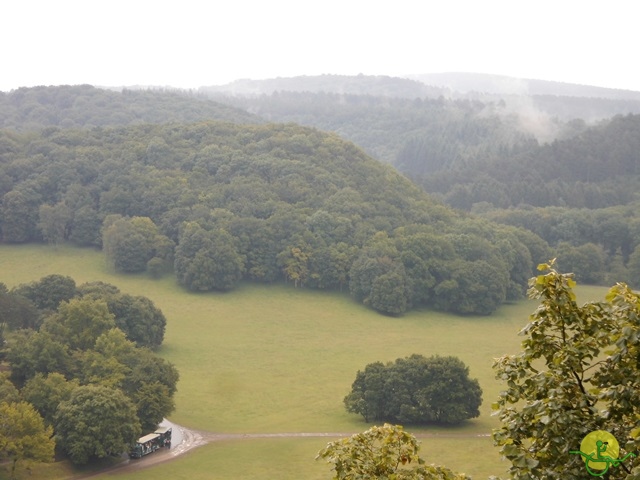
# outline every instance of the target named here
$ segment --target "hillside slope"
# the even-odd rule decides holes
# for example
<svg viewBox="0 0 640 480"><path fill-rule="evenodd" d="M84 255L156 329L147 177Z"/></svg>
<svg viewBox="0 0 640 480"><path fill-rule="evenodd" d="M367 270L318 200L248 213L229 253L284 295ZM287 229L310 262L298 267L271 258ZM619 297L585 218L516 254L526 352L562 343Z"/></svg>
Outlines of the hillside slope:
<svg viewBox="0 0 640 480"><path fill-rule="evenodd" d="M497 156L509 156L536 146L536 142L545 143L579 134L588 126L620 114L640 113L640 93L586 86L484 75L458 74L415 76L425 82L439 83L436 87L412 80L391 77L339 76L294 77L265 80L244 80L217 87L202 87L200 91L219 101L258 115L270 121L293 122L335 132L359 145L369 154L412 176L428 174L441 169L455 168Z"/></svg>
<svg viewBox="0 0 640 480"><path fill-rule="evenodd" d="M433 87L418 81L399 77L360 75L355 76L339 75L318 75L316 76L304 76L257 80L244 79L235 81L225 85L200 87L199 92L206 94L226 94L248 96L270 95L276 92L336 93L341 94L407 98L411 99L429 97L436 98L446 93L445 89Z"/></svg>
<svg viewBox="0 0 640 480"><path fill-rule="evenodd" d="M501 75L483 74L463 72L440 73L409 75L408 78L461 94L472 92L491 94L536 96L537 95L549 95L559 97L603 98L607 99L640 101L640 92L585 85L575 84L564 82L519 78Z"/></svg>
<svg viewBox="0 0 640 480"><path fill-rule="evenodd" d="M640 115L617 116L609 122L588 129L575 137L531 148L524 152L517 152L475 162L470 165L426 175L419 180L428 191L441 193L451 205L468 211L474 203L487 202L497 208L507 208L525 204L542 207L554 205L581 208L602 208L617 205L624 205L636 199L640 177Z"/></svg>
<svg viewBox="0 0 640 480"><path fill-rule="evenodd" d="M465 99L452 100L427 98L398 98L382 96L330 93L292 92L280 91L270 95L254 96L213 96L217 100L258 115L270 121L296 123L338 133L345 138L356 143L375 158L387 162L408 173L415 173L413 169L422 170L421 166L413 161L413 147L417 144L425 144L431 152L439 157L442 164L450 165L505 148L509 149L516 145L535 142L534 134L526 128L517 115L506 110L504 106ZM544 133L562 128L547 119L535 133Z"/></svg>
<svg viewBox="0 0 640 480"><path fill-rule="evenodd" d="M197 96L177 91L145 90L125 90L121 92L101 89L89 85L70 86L22 88L6 93L0 91L0 128L22 131L38 129L53 126L68 128L84 128L140 124L145 123L192 122L206 120L221 120L239 123L260 123L260 119L248 113L213 101L203 96Z"/></svg>
<svg viewBox="0 0 640 480"><path fill-rule="evenodd" d="M418 304L467 313L490 313L505 299L519 297L532 270L532 260L543 256L539 241L515 229L474 221L439 204L396 171L366 156L358 147L333 135L294 125L240 125L218 122L205 122L186 125L151 125L83 130L50 128L37 133L0 132L0 222L3 242L69 241L79 245L102 245L117 269L130 272L174 266L180 283L195 290L230 289L241 278L269 282L281 279L302 287L348 289L356 299L384 313L399 314Z"/></svg>

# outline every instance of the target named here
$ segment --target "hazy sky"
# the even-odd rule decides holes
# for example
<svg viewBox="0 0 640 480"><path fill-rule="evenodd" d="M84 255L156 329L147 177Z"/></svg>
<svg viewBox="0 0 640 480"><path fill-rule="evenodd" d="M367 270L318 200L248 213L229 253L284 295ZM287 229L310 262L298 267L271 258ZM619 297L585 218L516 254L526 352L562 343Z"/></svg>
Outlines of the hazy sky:
<svg viewBox="0 0 640 480"><path fill-rule="evenodd" d="M97 86L162 85L186 88L227 83L239 78L258 79L301 75L344 74L395 75L456 71L486 73L640 90L640 77L637 4L634 0L436 0L322 0L180 0L4 0L1 5L0 52L0 90L6 91L23 86L89 83Z"/></svg>

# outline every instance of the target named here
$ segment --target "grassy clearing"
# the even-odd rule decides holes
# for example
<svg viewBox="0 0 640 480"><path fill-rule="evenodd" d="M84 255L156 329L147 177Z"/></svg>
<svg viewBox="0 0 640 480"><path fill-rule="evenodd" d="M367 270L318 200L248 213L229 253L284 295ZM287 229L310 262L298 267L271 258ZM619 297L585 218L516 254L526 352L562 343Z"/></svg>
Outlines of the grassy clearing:
<svg viewBox="0 0 640 480"><path fill-rule="evenodd" d="M37 279L52 272L70 275L78 282L101 280L115 284L123 291L150 297L169 319L165 342L159 353L177 366L181 375L176 398L177 409L171 420L189 427L216 432L356 432L369 428L360 418L345 412L341 399L348 393L357 370L374 361L389 361L415 353L459 356L470 368L471 376L479 380L484 392L481 417L453 429L406 427L411 432L489 433L497 424L490 407L500 389L491 369L493 358L519 351L521 339L516 335L535 306L530 302L506 305L490 317L459 317L426 310L413 312L401 318L385 317L363 308L344 294L303 290L284 285L262 285L244 284L230 293L190 294L176 285L172 277L152 281L149 277L117 275L107 267L100 252L63 247L21 246L1 246L0 251L0 280L10 286ZM175 478L205 479L197 473L201 467L207 478L275 478L261 471L278 472L278 478L284 478L285 466L292 463L296 478L328 478L328 469L318 472L313 461L316 452L327 441L289 440L253 440L211 445L174 464L163 465L163 470L185 468L190 476L176 474ZM489 473L503 473L504 467L488 439L440 439L436 445L429 438L429 449L422 454L429 460L483 478ZM587 298L602 298L604 289L586 289ZM254 473L245 477L239 473L247 469ZM221 476L211 477L211 471L220 472ZM214 468L207 462L218 462Z"/></svg>
<svg viewBox="0 0 640 480"><path fill-rule="evenodd" d="M133 473L120 474L116 472L99 476L103 480L111 479L132 480L155 480L161 472L161 477L175 480L240 480L244 479L313 480L323 480L331 477L328 465L314 461L315 455L325 444L326 440L320 439L252 439L250 440L238 440L209 444L187 454L178 460Z"/></svg>
<svg viewBox="0 0 640 480"><path fill-rule="evenodd" d="M317 452L326 445L327 439L307 439L261 439L241 440L210 444L195 451L176 461L133 473L121 474L115 473L107 474L97 477L104 480L117 478L123 480L152 480L157 478L161 470L162 476L176 480L230 480L247 479L312 480L325 480L331 477L331 466L323 461L314 461ZM490 463L486 461L487 454L492 455L492 442L489 438L469 439L423 439L421 453L428 463L451 465L456 464L456 469L471 474L477 479L482 479L497 473L495 463L496 459L492 458ZM501 463L498 468L506 470L506 463Z"/></svg>

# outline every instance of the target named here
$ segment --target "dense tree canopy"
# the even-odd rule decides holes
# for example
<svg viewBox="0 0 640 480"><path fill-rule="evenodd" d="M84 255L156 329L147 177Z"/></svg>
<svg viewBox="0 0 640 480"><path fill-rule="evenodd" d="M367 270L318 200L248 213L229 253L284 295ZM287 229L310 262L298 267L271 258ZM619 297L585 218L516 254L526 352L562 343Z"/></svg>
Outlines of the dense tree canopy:
<svg viewBox="0 0 640 480"><path fill-rule="evenodd" d="M406 98L411 99L429 96L439 97L445 93L444 89L425 84L420 81L404 78L381 75L372 76L360 74L356 76L329 74L311 76L283 77L262 80L244 79L239 79L227 85L201 87L198 91L211 95L232 91L236 92L238 97L256 97L255 93L260 92L261 96L273 94L277 97L283 93L296 92L311 92L315 93L334 92L339 92L355 96L378 96L388 98Z"/></svg>
<svg viewBox="0 0 640 480"><path fill-rule="evenodd" d="M56 372L45 375L40 372L27 381L21 392L24 400L30 403L40 414L47 425L53 425L54 421L54 416L60 403L69 399L74 389L80 385L76 380L68 381L63 374Z"/></svg>
<svg viewBox="0 0 640 480"><path fill-rule="evenodd" d="M351 267L350 274L350 289L353 296L364 303L381 312L391 314L400 314L405 312L409 305L410 292L408 292L408 280L404 266L400 259L400 254L392 241L385 236L379 235L371 244L363 248Z"/></svg>
<svg viewBox="0 0 640 480"><path fill-rule="evenodd" d="M41 322L41 314L32 302L28 299L19 294L0 289L0 324L3 330L8 330L24 328L37 328Z"/></svg>
<svg viewBox="0 0 640 480"><path fill-rule="evenodd" d="M70 277L57 274L53 274L41 278L40 280L26 284L22 284L11 291L11 293L23 296L32 302L34 306L41 310L48 312L55 311L62 302L71 300L77 294L75 281Z"/></svg>
<svg viewBox="0 0 640 480"><path fill-rule="evenodd" d="M88 128L146 123L193 122L209 119L220 119L239 123L260 122L258 118L243 111L213 101L201 95L194 95L188 92L157 90L124 90L119 92L97 88L89 85L69 86L19 88L8 93L0 92L0 128L11 130L38 130L49 127L78 128Z"/></svg>
<svg viewBox="0 0 640 480"><path fill-rule="evenodd" d="M504 112L504 108L468 99L446 100L442 97L426 98L419 94L409 96L361 94L329 91L311 93L307 91L281 91L259 97L251 96L214 96L217 100L255 112L271 121L292 122L338 133L359 145L368 153L378 159L392 164L402 171L413 175L422 174L464 163L477 157L486 158L489 153L509 150L515 145L535 143L530 135L523 132L515 116L506 121L499 114Z"/></svg>
<svg viewBox="0 0 640 480"><path fill-rule="evenodd" d="M68 345L55 337L51 333L44 331L22 330L14 333L7 339L8 347L7 358L11 366L11 376L14 381L20 384L39 373L46 374L58 372L66 376L71 374L72 368L71 352Z"/></svg>
<svg viewBox="0 0 640 480"><path fill-rule="evenodd" d="M89 86L24 88L0 96L0 194L0 239L9 243L32 241L98 246L103 244L101 225L113 213L130 223L135 217L148 218L162 235L178 243L182 222L196 222L208 231L222 229L229 233L246 267L241 277L270 281L281 279L309 287L342 288L350 281L345 275L358 254L346 249L363 247L373 234L413 223L434 225L433 218L406 214L415 211L389 193L405 185L354 166L355 149L336 148L338 143L296 126L225 127L212 130L203 123L184 127L184 123L223 118L238 123L260 123L262 119L187 92L145 91L104 91ZM583 120L557 121L575 111L601 112L597 117L634 111L633 102L610 99L580 99L539 95L523 99L474 93L445 100L440 89L399 78L322 76L255 82L249 88L268 94L216 98L276 121L295 122L340 133L377 158L390 162L451 205L496 219L523 213L523 207L602 208L633 202L638 182L638 115L619 116L592 126ZM560 232L541 232L540 225L527 226L554 247L567 240L575 249L589 242L604 249L603 270L612 274L611 264L626 266L638 242L635 238L623 238L624 222L590 222L605 233L585 241L590 232L578 231L584 212L567 212ZM145 241L129 232L114 251L112 231L105 239L105 251L119 270L147 271L156 277L171 268L173 251L149 258ZM388 287L411 292L392 306L377 294L367 304L390 313L433 301L414 287L425 281L393 271L378 281L377 293ZM444 294L455 290L456 274L452 271L440 289ZM524 283L509 279L506 296L523 289ZM581 278L597 282L606 277L602 272L586 272ZM523 112L520 101L554 113ZM490 307L472 304L471 312L480 313ZM615 259L614 243L621 244L621 257ZM33 137L15 132L37 130ZM246 81L232 86L238 94ZM149 125L176 121L169 127ZM127 126L109 131L106 126Z"/></svg>
<svg viewBox="0 0 640 480"><path fill-rule="evenodd" d="M25 400L31 408L35 408L47 426L54 426L58 444L74 463L85 463L90 459L125 452L142 430L151 431L175 408L174 400L179 376L175 367L145 347L158 347L162 343L166 319L148 298L123 294L115 286L101 282L93 282L75 287L75 282L69 277L51 275L36 282L20 285L10 292L0 287L0 316L4 317L6 308L15 306L5 299L23 299L45 320L41 325L7 324L7 356L11 376L0 375L0 404ZM38 302L39 309L23 296L14 292L21 292Z"/></svg>
<svg viewBox="0 0 640 480"><path fill-rule="evenodd" d="M212 122L186 125L141 125L115 129L69 130L53 128L30 134L2 134L10 146L0 154L1 195L0 226L7 242L44 241L55 235L55 241L69 241L81 245L101 244L109 261L121 272L151 271L156 276L173 266L179 282L192 290L228 290L243 278L262 281L285 280L299 286L342 289L349 285L354 296L374 309L397 316L416 305L430 305L453 311L459 303L462 313L489 313L511 294L524 289L531 267L521 262L517 268L505 260L528 248L511 229L508 247L496 248L494 240L509 230L489 223L481 225L435 202L391 168L377 163L356 147L335 135L293 125L238 125ZM472 241L488 247L496 273L492 276L494 296L472 291L461 303L452 287L436 305L436 294L476 269L477 255L467 248L453 248L446 259L436 257L445 235L468 235ZM386 235L395 252L390 263L375 252L376 235ZM64 209L64 228L46 226L56 208ZM379 268L363 268L363 262L374 255Z"/></svg>
<svg viewBox="0 0 640 480"><path fill-rule="evenodd" d="M374 157L387 161L422 185L429 193L437 195L453 207L489 216L525 216L532 207L542 208L552 206L563 208L571 224L584 220L584 209L601 209L635 202L639 183L638 132L640 125L636 100L614 104L619 101L538 95L525 99L492 97L487 95L449 101L419 93L407 97L390 91L379 93L372 89L346 94L338 87L345 79L331 83L328 77L292 79L255 83L254 88L265 88L269 95L217 98L278 121L289 121L337 132L358 144ZM542 222L530 228L554 247L564 239L577 248L589 242L604 249L603 265L590 265L597 270L581 272L580 279L591 283L602 283L614 259L616 248L611 248L611 242L626 243L622 248L622 264L626 266L630 253L639 242L620 235L626 223L608 225L603 234L587 240L579 237L592 233L566 229L558 233L564 238L558 239L547 236L538 228L556 221L543 215ZM553 114L553 121L549 115L529 109L527 113L517 105L523 101ZM613 117L594 125L586 123L595 116ZM638 205L633 204L633 213L625 215L636 223ZM556 256L576 256L566 249L557 251ZM352 79L354 85L367 85L371 80ZM322 86L322 91L304 89L301 85ZM591 225L595 231L604 223L598 219ZM576 116L587 113L589 118L577 120ZM556 121L560 117L571 119L566 123ZM412 91L408 84L403 91Z"/></svg>
<svg viewBox="0 0 640 480"><path fill-rule="evenodd" d="M98 301L106 302L108 313L112 315L116 326L124 332L129 340L133 341L139 346L154 348L159 347L163 342L166 324L166 318L150 299L142 296L134 296L121 293L117 287L103 282L92 282L83 284L77 287L75 282L71 277L54 274L43 277L37 281L21 284L9 291L5 288L0 288L0 322L8 330L28 329L37 330L45 317L51 316L63 302L69 302L77 309L78 301L82 304ZM57 332L59 338L71 333L61 324L67 321L59 317L48 320L45 330ZM88 313L93 325L97 317L93 313ZM61 309L68 313L69 306L65 306ZM111 328L109 321L105 328Z"/></svg>
<svg viewBox="0 0 640 480"><path fill-rule="evenodd" d="M85 350L92 349L98 337L102 334L116 326L114 316L109 311L105 301L86 298L79 298L60 305L56 314L48 318L43 325L43 331L49 333L60 342L67 344L71 349Z"/></svg>
<svg viewBox="0 0 640 480"><path fill-rule="evenodd" d="M489 210L482 215L493 221L527 229L546 241L551 250L547 249L547 258L558 256L558 263L563 270L573 271L580 282L600 284L627 280L635 286L636 279L627 276L627 268L632 266L632 255L640 243L640 220L637 203L631 201L628 205L593 209L561 207L531 207L502 210ZM535 261L539 263L546 260L538 254Z"/></svg>
<svg viewBox="0 0 640 480"><path fill-rule="evenodd" d="M482 392L477 380L468 378L468 368L456 357L426 357L415 354L409 357L398 359L385 365L379 362L367 365L364 370L357 373L351 393L343 399L348 412L361 414L367 422L379 420L414 424L425 423L454 424L479 416Z"/></svg>
<svg viewBox="0 0 640 480"><path fill-rule="evenodd" d="M11 403L15 403L21 401L20 392L16 387L11 381L7 372L0 373L0 402Z"/></svg>
<svg viewBox="0 0 640 480"><path fill-rule="evenodd" d="M109 312L113 314L116 326L125 333L128 339L134 342L139 346L144 346L152 348L158 347L163 343L166 324L166 319L163 313L148 298L141 296L134 296L120 293L116 293L105 296Z"/></svg>
<svg viewBox="0 0 640 480"><path fill-rule="evenodd" d="M366 152L396 165L449 205L481 215L482 219L453 211L336 135L294 125L264 125L261 119L191 94L171 92L108 92L88 86L20 89L0 97L0 242L13 243L36 241L100 247L118 271L159 275L173 268L180 283L193 290L229 290L243 278L267 282L282 280L299 287L348 289L354 298L377 311L394 316L421 305L464 314L489 314L504 301L520 298L534 265L557 254L559 265L587 283L626 279L634 286L640 281L640 223L637 212L640 116L626 115L589 128L584 121L546 123L555 142L540 145L502 101L436 98L415 82L378 78L341 78L342 93L326 93L322 77L315 94L278 92L258 97L224 100L278 121L293 121L336 132L358 143ZM161 345L166 321L149 300L124 294L106 283L77 287L71 278L56 275L10 290L0 288L0 334L17 388L5 378L0 383L0 398L18 404L21 396L32 403L48 424L59 418L69 452L78 461L115 452L127 442L79 447L86 440L70 427L69 416L76 407L112 402L148 430L172 409L178 374L174 367L143 348ZM504 426L493 435L512 466L513 478L556 478L584 473L578 461L566 463L567 436L575 440L590 429L607 428L626 441L627 452L637 448L637 391L638 296L621 286L614 289L606 301L577 307L569 278L553 271L531 285L543 303L533 316L522 356L504 357L495 364L499 377L508 383L496 406ZM474 416L480 401L480 390L456 359L407 358L392 364L373 363L357 374L346 408L369 419L454 423ZM460 374L460 388L446 389L431 377L440 372ZM327 452L346 479L352 474L341 462L360 449ZM540 97L534 101L564 109L569 101ZM87 401L70 403L80 389ZM362 95L361 82L374 89ZM118 432L123 439L136 432Z"/></svg>

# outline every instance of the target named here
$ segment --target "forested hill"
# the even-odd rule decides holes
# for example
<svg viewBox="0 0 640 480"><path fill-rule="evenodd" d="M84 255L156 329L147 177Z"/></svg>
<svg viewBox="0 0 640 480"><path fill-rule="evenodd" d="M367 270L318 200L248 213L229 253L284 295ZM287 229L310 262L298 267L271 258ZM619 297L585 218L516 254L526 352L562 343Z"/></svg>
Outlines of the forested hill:
<svg viewBox="0 0 640 480"><path fill-rule="evenodd" d="M290 92L310 94L316 93L381 97L385 98L471 100L488 105L500 104L505 112L530 117L539 122L542 116L566 122L578 118L591 122L629 113L640 114L640 92L558 82L517 78L495 75L464 73L437 74L413 75L408 78L363 75L353 76L327 75L280 78L261 80L239 80L225 85L202 87L197 91L216 97L221 96L258 98L264 95L269 96L279 93Z"/></svg>
<svg viewBox="0 0 640 480"><path fill-rule="evenodd" d="M526 151L479 160L469 165L437 172L422 177L421 182L429 192L442 194L448 203L458 208L469 210L475 203L484 202L495 208L508 208L524 204L532 206L566 206L578 208L600 208L627 204L638 199L637 193L640 182L640 115L617 116L605 124L592 127L574 137L531 148Z"/></svg>
<svg viewBox="0 0 640 480"><path fill-rule="evenodd" d="M460 311L487 312L505 298L514 298L530 273L511 255L480 254L485 247L495 253L495 226L469 227L474 222L439 206L392 170L385 169L339 137L293 126L250 128L224 124L187 122L216 118L259 124L268 121L295 122L334 132L354 142L376 158L387 161L451 205L508 224L527 228L547 241L518 232L512 246L524 242L534 263L549 260L548 244L558 251L583 248L575 258L601 258L586 269L577 262L568 264L581 281L600 282L606 270L619 272L632 265L636 249L640 279L640 218L632 207L586 214L565 209L614 207L637 201L638 116L621 116L591 127L583 120L567 122L512 109L507 102L460 98L407 98L391 93L409 84L386 78L349 77L337 79L345 85L355 78L361 85L381 83L381 96L342 93L276 92L270 95L222 97L227 106L193 94L153 90L113 92L87 86L20 89L0 96L0 116L6 127L0 133L0 180L2 239L7 242L43 240L102 246L101 226L110 214L146 218L169 240L155 259L140 255L115 260L108 241L105 248L118 269L138 269L161 270L182 254L180 225L195 218L207 233L219 227L207 219L212 209L224 218L230 211L234 222L258 222L267 237L281 238L269 244L268 253L254 253L258 236L229 232L235 243L237 271L225 281L196 288L225 288L242 278L269 281L285 279L300 285L323 288L349 288L356 298L384 311L399 311L422 304ZM479 249L456 246L464 261L449 249L456 243L447 239L445 250L423 248L413 266L396 237L415 224L432 236L471 234ZM510 275L499 279L498 295L486 305L452 300L463 285L482 283L480 260ZM390 291L389 278L403 287L399 305L382 307L369 298L374 284L352 280L372 264L379 266L364 277L380 278L376 292ZM402 267L368 262L365 247L377 231L385 232L394 248L375 258L402 258ZM273 230L283 209L296 212L299 229L291 229L292 240ZM321 224L345 232L319 248L311 224L322 219ZM180 283L193 283L184 262L175 263ZM606 230L610 216L615 216L615 241ZM446 268L431 263L436 255L446 257ZM429 206L417 208L406 203L419 198ZM353 158L365 158L362 171L354 167ZM447 228L434 227L434 218L445 219ZM359 205L345 212L338 205ZM321 271L329 263L340 269ZM331 177L328 190L319 186ZM557 138L546 145L540 138ZM119 221L111 233L126 224ZM330 83L332 75L318 79Z"/></svg>
<svg viewBox="0 0 640 480"><path fill-rule="evenodd" d="M440 165L451 166L456 163L487 155L504 149L525 148L536 143L534 133L546 136L553 131L553 136L562 134L562 126L547 118L536 119L536 125L522 124L522 118L498 104L486 104L478 101L464 99L454 100L422 98L395 98L382 96L329 93L292 92L281 91L266 96L214 96L217 100L246 110L271 121L296 123L335 132L361 146L367 153L408 173L422 172L424 168L434 168L425 163L416 148L426 147Z"/></svg>
<svg viewBox="0 0 640 480"><path fill-rule="evenodd" d="M2 240L7 243L42 241L102 246L109 261L121 272L147 271L155 276L172 269L179 283L193 290L228 290L242 279L269 282L281 280L306 287L348 289L356 299L383 313L399 314L418 304L464 313L489 313L504 301L521 295L535 263L549 257L545 242L526 231L467 218L436 202L394 170L366 156L359 148L335 135L293 125L239 125L215 121L191 124L141 125L114 128L72 129L49 128L36 132L0 131L0 221Z"/></svg>
<svg viewBox="0 0 640 480"><path fill-rule="evenodd" d="M217 87L202 87L200 91L221 102L241 108L272 121L297 123L335 132L356 143L377 159L387 162L410 175L424 175L442 167L449 168L502 154L509 155L535 145L569 137L581 132L587 126L617 115L640 114L640 93L568 84L491 76L453 74L446 77L447 81L436 87L407 79L388 77L323 75L315 77L297 77L255 81L245 80ZM425 77L427 82L433 77Z"/></svg>
<svg viewBox="0 0 640 480"><path fill-rule="evenodd" d="M88 85L69 86L20 88L7 93L0 92L0 129L33 130L51 126L57 126L67 128L87 128L99 126L114 126L147 123L188 123L205 120L222 120L237 123L261 123L260 119L246 112L211 100L203 96L176 91L148 90L125 90L121 92L101 89Z"/></svg>
<svg viewBox="0 0 640 480"><path fill-rule="evenodd" d="M440 194L448 204L498 222L525 228L538 235L553 247L563 270L574 272L579 281L587 283L611 284L624 281L636 288L640 287L640 141L640 115L616 116L608 122L590 128L573 138L560 140L524 151L481 160L469 165L428 174L417 180L431 193Z"/></svg>

